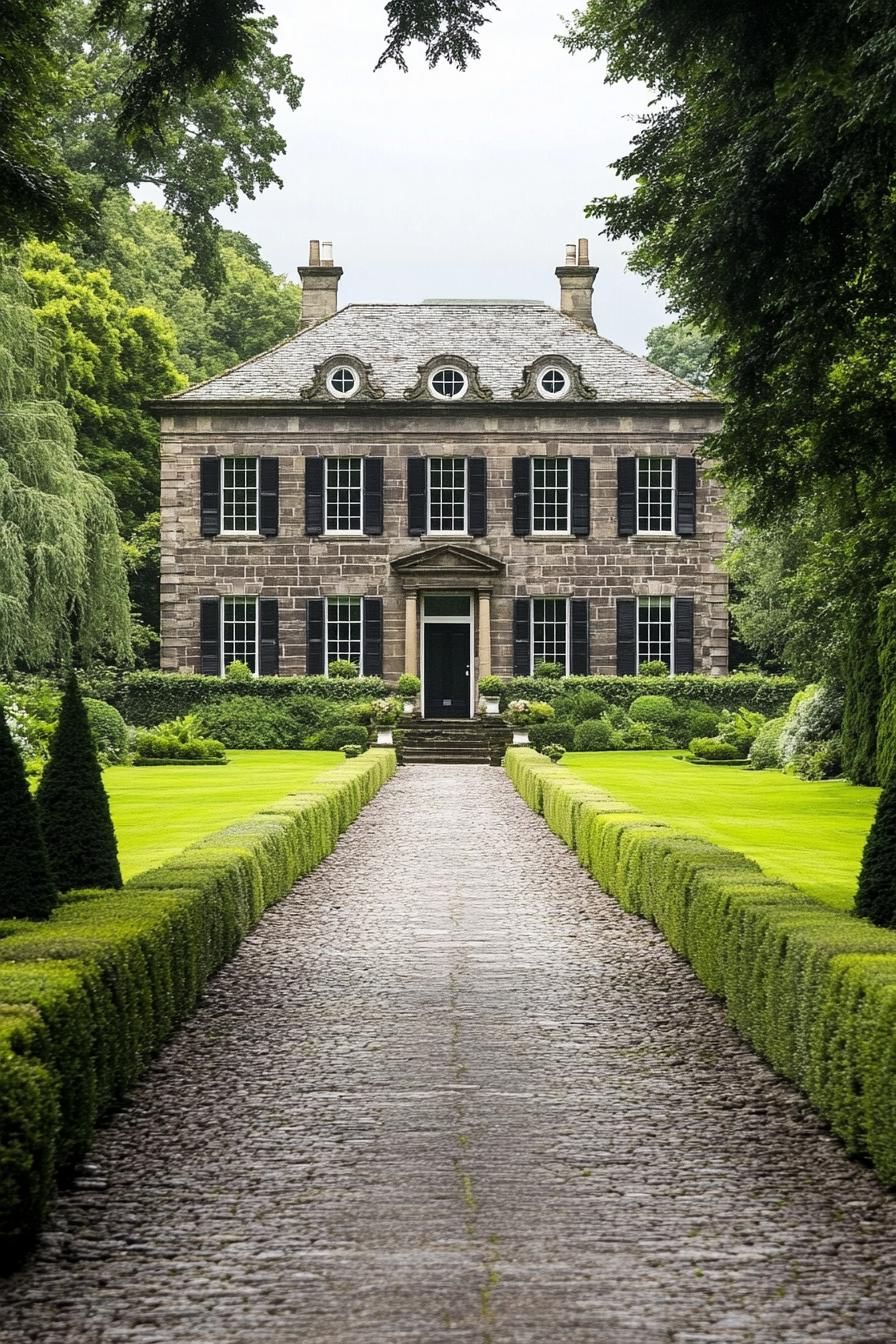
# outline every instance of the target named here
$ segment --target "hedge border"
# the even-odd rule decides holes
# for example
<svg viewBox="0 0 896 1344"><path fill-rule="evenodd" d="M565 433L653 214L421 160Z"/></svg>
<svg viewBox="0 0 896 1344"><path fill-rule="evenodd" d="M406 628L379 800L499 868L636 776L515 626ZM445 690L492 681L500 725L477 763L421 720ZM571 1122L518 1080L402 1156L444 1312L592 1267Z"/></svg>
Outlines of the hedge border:
<svg viewBox="0 0 896 1344"><path fill-rule="evenodd" d="M746 1040L783 1076L797 1084L852 1154L869 1159L885 1184L896 1187L896 933L825 905L781 881L765 875L753 860L657 822L526 748L508 749L504 768L521 796L576 853L583 866L625 910L653 921L709 990L724 1000L730 1020Z"/></svg>
<svg viewBox="0 0 896 1344"><path fill-rule="evenodd" d="M4 921L0 927L0 1252L20 1253L36 1236L60 1175L88 1149L99 1121L123 1098L172 1031L192 1013L209 978L233 955L242 939L265 911L333 850L340 835L397 769L394 751L378 749L326 770L301 792L268 805L246 819L201 839L157 868L135 876L119 891L70 892L48 922Z"/></svg>
<svg viewBox="0 0 896 1344"><path fill-rule="evenodd" d="M372 677L341 679L322 676L272 677L257 677L245 682L219 677L142 670L127 674L108 697L128 723L140 727L151 727L187 714L203 706L225 698L247 696L275 702L299 696L322 698L332 703L342 703L379 698L387 693L383 679Z"/></svg>
<svg viewBox="0 0 896 1344"><path fill-rule="evenodd" d="M697 702L706 703L718 710L745 708L760 712L769 717L781 714L787 709L793 696L804 685L793 677L761 674L734 673L723 676L710 676L702 674L685 674L661 678L607 675L572 676L556 680L532 677L513 678L505 684L501 697L502 709L513 699L535 699L551 703L559 695L577 690L585 690L601 694L609 705L627 710L635 698L645 694L664 695L683 706Z"/></svg>

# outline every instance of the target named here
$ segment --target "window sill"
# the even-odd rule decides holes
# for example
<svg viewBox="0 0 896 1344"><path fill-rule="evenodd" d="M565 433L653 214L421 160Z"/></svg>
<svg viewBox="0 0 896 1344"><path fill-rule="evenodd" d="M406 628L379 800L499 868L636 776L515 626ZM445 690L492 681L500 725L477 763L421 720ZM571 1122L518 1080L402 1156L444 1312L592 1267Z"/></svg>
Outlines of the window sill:
<svg viewBox="0 0 896 1344"><path fill-rule="evenodd" d="M319 540L369 540L374 535L358 530L352 530L350 531L327 531L317 535Z"/></svg>
<svg viewBox="0 0 896 1344"><path fill-rule="evenodd" d="M274 539L257 531L249 532L218 532L215 539L227 541L228 540L269 540Z"/></svg>
<svg viewBox="0 0 896 1344"><path fill-rule="evenodd" d="M683 539L675 531L664 531L660 532L639 532L630 535L630 540L660 541L679 540Z"/></svg>
<svg viewBox="0 0 896 1344"><path fill-rule="evenodd" d="M481 539L465 531L455 531L439 532L432 531L422 534L421 540L432 539L478 540Z"/></svg>
<svg viewBox="0 0 896 1344"><path fill-rule="evenodd" d="M546 541L581 540L586 539L567 531L562 532L531 532L519 539L540 542Z"/></svg>

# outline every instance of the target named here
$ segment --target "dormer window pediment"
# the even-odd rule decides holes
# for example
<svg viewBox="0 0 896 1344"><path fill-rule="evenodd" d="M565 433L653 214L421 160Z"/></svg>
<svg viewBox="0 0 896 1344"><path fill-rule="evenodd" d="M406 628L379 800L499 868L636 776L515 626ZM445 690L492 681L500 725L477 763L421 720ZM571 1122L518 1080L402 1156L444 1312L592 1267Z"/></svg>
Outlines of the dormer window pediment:
<svg viewBox="0 0 896 1344"><path fill-rule="evenodd" d="M315 366L313 379L300 393L300 399L308 401L382 400L385 395L384 389L372 379L372 366L349 354L335 354Z"/></svg>
<svg viewBox="0 0 896 1344"><path fill-rule="evenodd" d="M493 399L492 389L481 384L478 367L462 356L446 354L433 358L418 367L418 377L415 383L403 392L404 399L408 401L427 400L434 401L455 402L476 400L489 401Z"/></svg>
<svg viewBox="0 0 896 1344"><path fill-rule="evenodd" d="M537 358L523 369L521 382L512 391L511 395L514 400L554 401L569 400L596 400L597 392L585 380L580 366L561 355L546 354Z"/></svg>

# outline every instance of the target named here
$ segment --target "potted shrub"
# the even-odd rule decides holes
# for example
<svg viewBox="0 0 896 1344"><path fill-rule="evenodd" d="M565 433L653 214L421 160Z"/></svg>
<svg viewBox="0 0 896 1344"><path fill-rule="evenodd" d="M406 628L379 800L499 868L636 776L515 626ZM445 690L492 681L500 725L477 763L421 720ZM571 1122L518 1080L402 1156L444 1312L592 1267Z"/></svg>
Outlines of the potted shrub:
<svg viewBox="0 0 896 1344"><path fill-rule="evenodd" d="M393 746L393 728L400 718L402 711L402 702L394 698L385 698L372 701L371 705L370 722L376 730L376 745L385 746Z"/></svg>
<svg viewBox="0 0 896 1344"><path fill-rule="evenodd" d="M528 745L529 741L528 727L533 723L546 722L553 717L554 712L552 706L544 702L521 700L510 701L504 716L513 728L513 745Z"/></svg>
<svg viewBox="0 0 896 1344"><path fill-rule="evenodd" d="M416 708L417 700L421 687L420 679L416 675L405 673L398 678L397 689L403 701L403 711L405 715L413 714Z"/></svg>
<svg viewBox="0 0 896 1344"><path fill-rule="evenodd" d="M479 691L484 701L486 716L497 716L500 711L500 697L503 687L501 679L495 675L481 677L478 684Z"/></svg>

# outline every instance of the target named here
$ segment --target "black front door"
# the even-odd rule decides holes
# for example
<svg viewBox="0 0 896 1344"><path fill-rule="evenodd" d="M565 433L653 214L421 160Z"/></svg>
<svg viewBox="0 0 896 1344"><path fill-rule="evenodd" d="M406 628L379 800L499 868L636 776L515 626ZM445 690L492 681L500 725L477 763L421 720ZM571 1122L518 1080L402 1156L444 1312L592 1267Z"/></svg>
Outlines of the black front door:
<svg viewBox="0 0 896 1344"><path fill-rule="evenodd" d="M470 624L424 623L424 685L425 691L424 714L430 718L470 717Z"/></svg>

